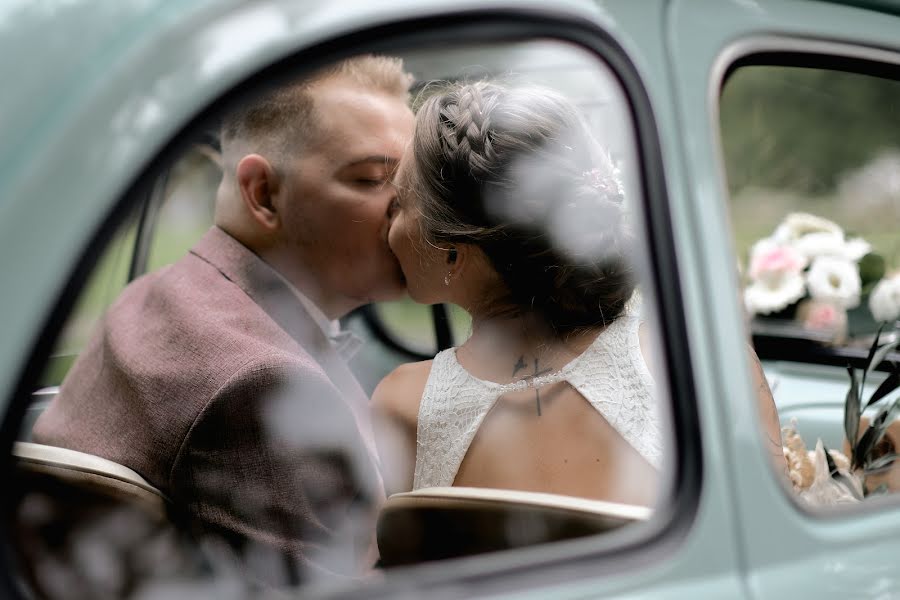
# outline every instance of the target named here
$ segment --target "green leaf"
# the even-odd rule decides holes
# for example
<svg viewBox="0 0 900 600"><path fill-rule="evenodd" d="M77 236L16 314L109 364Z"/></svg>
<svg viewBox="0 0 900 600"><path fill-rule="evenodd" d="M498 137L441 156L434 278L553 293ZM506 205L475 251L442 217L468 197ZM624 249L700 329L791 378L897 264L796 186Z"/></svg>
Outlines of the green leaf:
<svg viewBox="0 0 900 600"><path fill-rule="evenodd" d="M854 470L864 465L866 457L875 443L875 437L878 433L873 420L873 424L868 427L860 438L855 448L853 448L851 458L851 468Z"/></svg>
<svg viewBox="0 0 900 600"><path fill-rule="evenodd" d="M872 395L866 407L870 406L877 402L895 390L900 384L900 370L895 365L894 369L890 375L885 379Z"/></svg>
<svg viewBox="0 0 900 600"><path fill-rule="evenodd" d="M874 371L885 359L888 353L896 349L900 343L900 339L883 345L874 353L867 363L866 371L869 372Z"/></svg>
<svg viewBox="0 0 900 600"><path fill-rule="evenodd" d="M823 447L824 453L829 471L829 475L835 479L838 472L836 464L830 454L829 450L823 442Z"/></svg>
<svg viewBox="0 0 900 600"><path fill-rule="evenodd" d="M871 282L876 282L884 277L886 271L885 260L882 256L874 253L869 253L862 257L858 263L860 278L863 286Z"/></svg>
<svg viewBox="0 0 900 600"><path fill-rule="evenodd" d="M886 431L886 426L900 405L896 400L892 405L883 407L872 420L870 426L866 429L857 446L853 451L851 459L852 468L856 469L864 465L871 451L882 438Z"/></svg>
<svg viewBox="0 0 900 600"><path fill-rule="evenodd" d="M881 322L875 334L867 356L866 363L867 368L871 364L872 358L876 351L879 346L880 336L883 330L886 325L886 322Z"/></svg>
<svg viewBox="0 0 900 600"><path fill-rule="evenodd" d="M864 472L866 475L875 474L882 471L891 466L900 455L896 453L892 453L880 457L866 464Z"/></svg>
<svg viewBox="0 0 900 600"><path fill-rule="evenodd" d="M848 366L847 368L851 381L845 400L844 417L844 423L845 435L851 449L851 455L856 446L856 443L859 437L860 403L859 386L857 380L856 372L852 367Z"/></svg>
<svg viewBox="0 0 900 600"><path fill-rule="evenodd" d="M851 463L854 469L861 467L865 464L870 452L881 439L885 431L885 424L892 407L885 406L880 409L859 440L859 442L853 450L853 454L851 458Z"/></svg>
<svg viewBox="0 0 900 600"><path fill-rule="evenodd" d="M877 364L873 366L873 359L878 349L881 333L886 324L883 321L879 326L876 332L869 350L863 370L862 381L860 387L860 396L863 396L866 377L867 373L873 369Z"/></svg>
<svg viewBox="0 0 900 600"><path fill-rule="evenodd" d="M862 499L856 487L847 475L839 471L827 447L823 442L823 448L830 476L834 481L844 486L855 499L862 500Z"/></svg>
<svg viewBox="0 0 900 600"><path fill-rule="evenodd" d="M850 493L854 498L858 500L862 500L863 498L860 494L857 489L853 484L849 477L841 473L836 473L834 477L835 481L841 483Z"/></svg>

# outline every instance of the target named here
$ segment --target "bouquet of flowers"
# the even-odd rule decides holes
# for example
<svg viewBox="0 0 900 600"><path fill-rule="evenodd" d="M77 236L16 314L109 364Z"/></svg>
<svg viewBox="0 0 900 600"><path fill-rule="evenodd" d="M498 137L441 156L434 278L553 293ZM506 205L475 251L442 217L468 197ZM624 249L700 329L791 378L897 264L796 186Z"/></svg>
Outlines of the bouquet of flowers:
<svg viewBox="0 0 900 600"><path fill-rule="evenodd" d="M882 475L893 466L899 455L892 451L885 452L881 446L889 426L900 413L900 397L892 397L900 386L900 363L896 360L896 352L900 344L900 326L895 326L889 342L881 343L882 326L876 334L862 369L847 368L850 380L844 408L845 454L825 447L820 438L814 451L808 451L794 424L784 429L784 452L788 465L790 479L800 498L813 505L831 505L859 501L864 497L887 492L887 485L883 483L871 489L869 477ZM888 374L866 401L864 395L866 378L881 365L887 365ZM870 408L878 410L868 419L864 419L863 415Z"/></svg>
<svg viewBox="0 0 900 600"><path fill-rule="evenodd" d="M745 306L750 314L796 319L806 328L828 331L834 341L841 341L846 334L848 310L856 310L868 296L872 330L876 321L891 321L900 317L900 274L885 279L885 263L882 257L872 252L872 246L862 238L847 236L840 226L829 220L806 213L792 213L787 216L770 237L759 240L751 247L748 274L749 282L744 291Z"/></svg>

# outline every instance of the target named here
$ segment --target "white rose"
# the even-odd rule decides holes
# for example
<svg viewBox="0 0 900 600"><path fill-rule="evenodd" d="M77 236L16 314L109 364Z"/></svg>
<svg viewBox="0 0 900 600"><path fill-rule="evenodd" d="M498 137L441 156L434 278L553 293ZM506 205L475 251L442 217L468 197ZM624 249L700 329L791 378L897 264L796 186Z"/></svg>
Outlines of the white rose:
<svg viewBox="0 0 900 600"><path fill-rule="evenodd" d="M876 321L892 321L900 319L900 274L895 274L894 276L885 278L878 282L871 294L869 300L869 308Z"/></svg>
<svg viewBox="0 0 900 600"><path fill-rule="evenodd" d="M818 216L806 213L791 213L785 217L784 221L778 226L773 236L774 239L780 243L791 243L811 233L830 233L838 235L843 239L843 231L837 224L833 222Z"/></svg>
<svg viewBox="0 0 900 600"><path fill-rule="evenodd" d="M802 274L794 272L785 272L779 277L769 277L757 280L744 290L744 300L746 308L751 314L768 314L784 309L804 296L806 288Z"/></svg>
<svg viewBox="0 0 900 600"><path fill-rule="evenodd" d="M861 281L856 264L848 260L829 256L825 256L814 259L807 274L807 284L810 294L814 299L827 301L846 309L850 309L859 305L861 290Z"/></svg>

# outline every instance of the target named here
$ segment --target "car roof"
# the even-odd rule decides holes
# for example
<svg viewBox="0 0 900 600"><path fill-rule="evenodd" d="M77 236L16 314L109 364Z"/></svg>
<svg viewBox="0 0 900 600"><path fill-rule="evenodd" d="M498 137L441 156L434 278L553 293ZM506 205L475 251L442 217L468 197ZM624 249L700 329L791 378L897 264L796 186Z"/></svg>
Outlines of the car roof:
<svg viewBox="0 0 900 600"><path fill-rule="evenodd" d="M300 42L310 42L392 18L425 15L443 10L499 8L539 9L546 4L535 0L517 2L490 0L392 0L388 3L344 0L340 2L275 0L249 5L232 0L104 2L95 0L5 0L0 8L0 81L16 82L0 91L0 127L5 142L0 146L0 199L9 200L2 187L21 171L48 136L59 136L70 120L100 93L100 88L162 85L154 76L186 67L192 60L197 75L189 84L199 98L225 89L240 80L250 65L264 66L268 58L274 61ZM568 0L553 3L553 11L574 8L580 12L596 7L590 0ZM152 119L152 107L132 117Z"/></svg>

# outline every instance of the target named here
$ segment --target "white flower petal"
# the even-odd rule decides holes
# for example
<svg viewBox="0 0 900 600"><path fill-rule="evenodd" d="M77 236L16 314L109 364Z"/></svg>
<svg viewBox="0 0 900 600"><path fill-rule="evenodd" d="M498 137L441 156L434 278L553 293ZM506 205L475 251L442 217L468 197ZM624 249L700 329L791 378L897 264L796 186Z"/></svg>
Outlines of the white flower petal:
<svg viewBox="0 0 900 600"><path fill-rule="evenodd" d="M849 310L859 305L861 289L861 282L857 266L849 260L828 256L824 256L815 259L810 267L807 277L807 284L810 294L814 299L832 302L836 305Z"/></svg>
<svg viewBox="0 0 900 600"><path fill-rule="evenodd" d="M802 274L788 273L776 280L758 280L744 290L744 300L746 308L751 314L768 314L784 309L801 298L807 292Z"/></svg>
<svg viewBox="0 0 900 600"><path fill-rule="evenodd" d="M858 261L872 250L872 245L861 238L853 238L846 241L844 256L846 259L859 262Z"/></svg>
<svg viewBox="0 0 900 600"><path fill-rule="evenodd" d="M858 502L863 496L862 483L857 475L845 469L838 467L838 471L844 476L844 480L852 486L853 492L843 483L836 480L832 477L825 453L824 445L821 439L818 439L815 451L809 451L810 458L815 470L813 481L807 489L800 492L800 497L809 504L813 506L829 506L854 503ZM829 451L836 463L837 459L834 451Z"/></svg>
<svg viewBox="0 0 900 600"><path fill-rule="evenodd" d="M844 257L846 252L846 243L842 234L831 232L814 232L802 236L796 239L793 243L794 248L801 254L809 259L824 256Z"/></svg>
<svg viewBox="0 0 900 600"><path fill-rule="evenodd" d="M829 256L841 258L851 261L857 262L864 256L870 252L872 248L870 244L861 238L853 238L849 240L844 240L842 235L829 232L819 232L807 234L796 240L793 245L798 252L809 259L824 256Z"/></svg>
<svg viewBox="0 0 900 600"><path fill-rule="evenodd" d="M900 275L896 275L892 277L883 279L876 285L871 294L869 300L869 308L876 321L892 321L900 319Z"/></svg>
<svg viewBox="0 0 900 600"><path fill-rule="evenodd" d="M780 243L788 243L793 242L806 235L819 232L830 233L839 235L843 240L843 231L837 224L833 222L818 216L806 213L791 213L785 217L784 221L777 227L773 238Z"/></svg>
<svg viewBox="0 0 900 600"><path fill-rule="evenodd" d="M771 238L762 238L756 241L750 249L751 263L753 257L758 255L763 254L780 245L775 239L770 237Z"/></svg>

